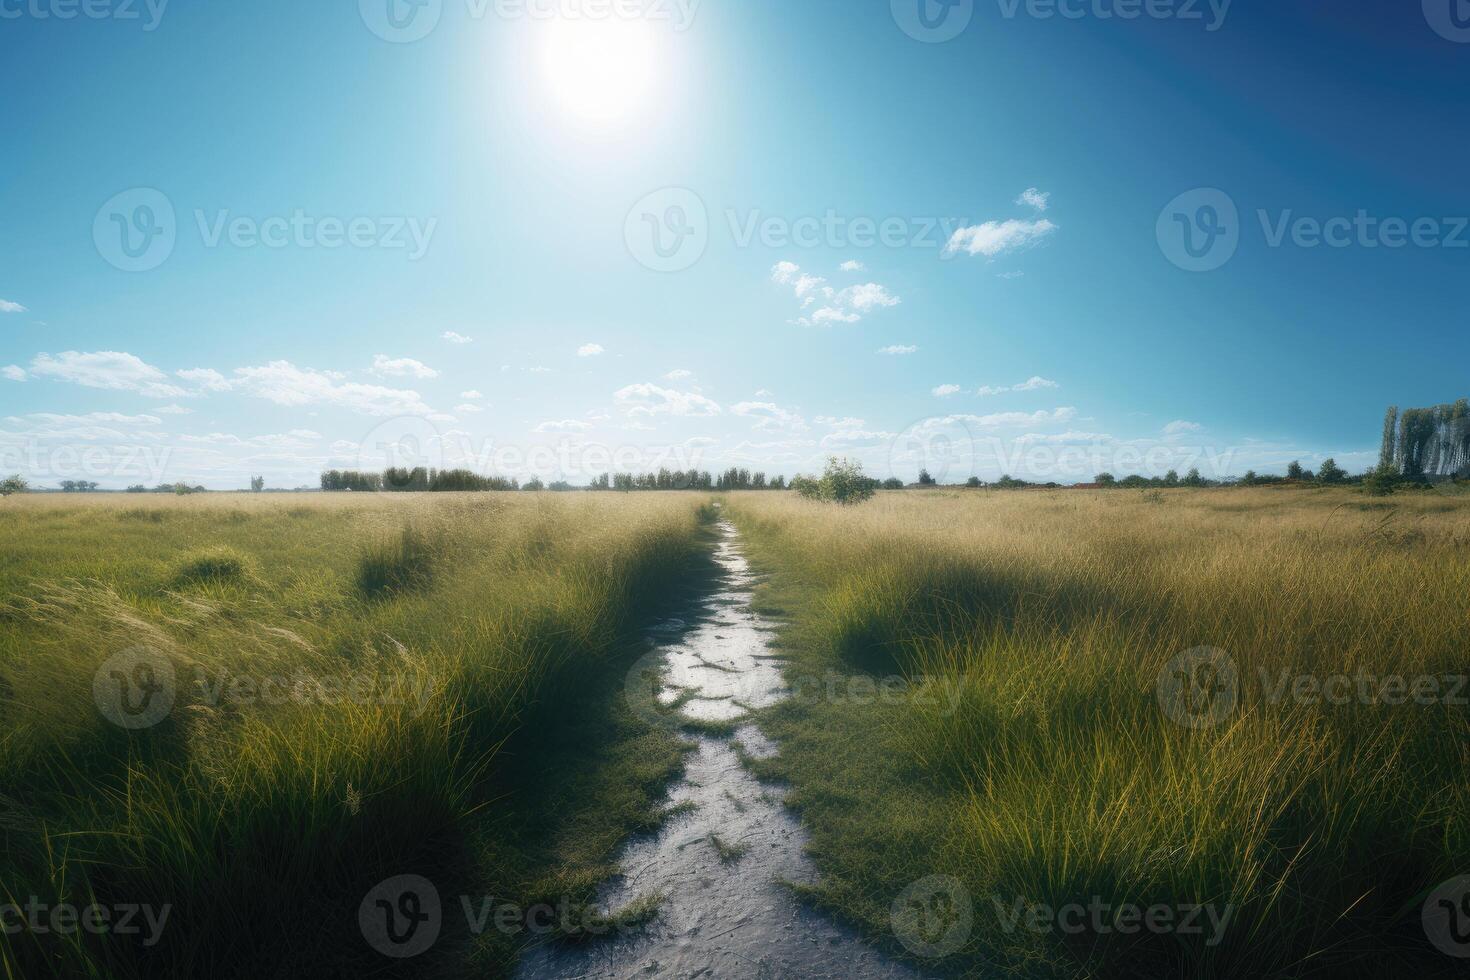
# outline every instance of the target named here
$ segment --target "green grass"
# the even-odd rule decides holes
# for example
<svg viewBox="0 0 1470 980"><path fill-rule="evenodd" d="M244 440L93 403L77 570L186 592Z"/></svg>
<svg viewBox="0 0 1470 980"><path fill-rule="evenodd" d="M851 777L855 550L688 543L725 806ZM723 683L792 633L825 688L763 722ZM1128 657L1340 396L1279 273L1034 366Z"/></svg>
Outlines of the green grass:
<svg viewBox="0 0 1470 980"><path fill-rule="evenodd" d="M120 935L0 934L0 976L163 977L295 975L506 975L528 934L517 928L469 934L457 896L494 896L525 909L540 901L588 902L626 834L658 825L661 792L686 750L674 733L646 726L622 705L623 676L641 651L636 630L699 585L708 568L707 515L695 495L574 496L486 495L195 497L125 506L119 498L12 497L0 505L0 757L0 901L171 907L167 927L154 947ZM380 880L413 873L433 880L445 903L445 931L431 951L411 961L389 961L366 945L356 920L361 899ZM176 678L173 708L155 727L131 731L107 722L94 699L94 678L113 655L140 650Z"/></svg>
<svg viewBox="0 0 1470 980"><path fill-rule="evenodd" d="M1470 855L1470 718L1463 704L1312 704L1270 696L1279 675L1464 675L1470 587L1470 505L1431 494L1395 499L1383 507L1352 491L1165 491L1158 500L1126 493L887 493L862 508L841 509L758 495L732 495L727 506L758 569L771 574L757 605L783 612L787 680L840 678L837 696L815 692L765 712L761 723L782 746L775 760L745 760L762 778L785 780L808 828L823 883L805 894L938 975L1038 977L1448 975L1456 964L1426 943L1419 914L1428 890L1466 870ZM1077 933L1009 926L998 910L1018 902L1086 906L1096 898L1111 906L1204 903L1232 916L1220 942L1166 930L1128 935L1088 927ZM1239 667L1239 706L1214 727L1186 728L1163 711L1158 680L1176 654L1202 645L1225 649ZM893 906L914 884L934 875L962 886L974 921L943 949L915 954L896 936ZM914 686L887 698L865 694L886 676L908 677Z"/></svg>

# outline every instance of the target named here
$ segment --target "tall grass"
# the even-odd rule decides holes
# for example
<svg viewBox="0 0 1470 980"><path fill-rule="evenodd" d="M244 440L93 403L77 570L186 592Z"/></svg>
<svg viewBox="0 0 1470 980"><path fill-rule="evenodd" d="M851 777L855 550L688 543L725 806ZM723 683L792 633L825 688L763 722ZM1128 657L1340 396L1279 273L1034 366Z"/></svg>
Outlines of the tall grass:
<svg viewBox="0 0 1470 980"><path fill-rule="evenodd" d="M841 510L772 497L736 495L729 507L759 563L776 574L764 600L793 617L784 639L796 659L790 671L896 674L924 681L902 700L867 704L801 700L778 710L771 723L786 747L769 772L792 780L827 880L815 896L893 939L890 903L913 881L938 874L961 882L975 914L966 943L925 964L949 973L1054 976L1294 976L1448 970L1454 963L1427 945L1419 911L1433 886L1470 870L1470 718L1463 703L1392 704L1377 696L1336 704L1278 694L1283 676L1443 678L1468 672L1470 506L1433 496L1379 503L1349 492L1250 491L1168 492L1156 501L1125 493L887 494L861 509ZM1088 904L1097 897L1110 906L1209 903L1233 915L1220 943L1174 932L1062 931L1008 927L997 906ZM1180 725L1159 696L1159 679L1175 656L1199 646L1224 649L1238 668L1238 704L1215 724Z"/></svg>
<svg viewBox="0 0 1470 980"><path fill-rule="evenodd" d="M170 920L155 947L119 935L0 933L0 976L417 975L468 964L471 938L452 936L422 960L394 964L367 947L357 928L357 903L376 882L402 872L433 877L452 906L456 889L511 898L560 873L545 853L483 832L486 817L524 807L524 795L563 773L526 764L573 722L560 709L594 699L638 618L685 580L700 555L698 500L677 497L405 497L399 498L181 498L140 508L101 498L73 501L13 498L0 507L0 533L11 546L0 578L0 904L36 896L46 903L171 906ZM111 655L140 648L161 659L178 679L174 709L155 727L129 732L105 720L94 701L93 676ZM587 804L610 811L581 818L600 843L584 856L591 863L654 799L646 793L679 751L642 735L643 766L632 786L602 786ZM513 952L501 946L483 952L477 973L504 971Z"/></svg>

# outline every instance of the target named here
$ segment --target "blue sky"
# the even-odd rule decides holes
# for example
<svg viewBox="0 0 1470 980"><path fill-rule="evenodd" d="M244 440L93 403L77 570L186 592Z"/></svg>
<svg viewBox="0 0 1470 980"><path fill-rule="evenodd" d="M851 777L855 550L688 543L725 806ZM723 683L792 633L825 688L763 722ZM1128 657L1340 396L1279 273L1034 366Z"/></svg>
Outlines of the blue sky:
<svg viewBox="0 0 1470 980"><path fill-rule="evenodd" d="M601 469L738 465L793 475L832 453L862 459L873 474L1077 479L1196 465L1213 477L1333 456L1355 471L1372 463L1385 406L1432 404L1470 394L1463 298L1470 255L1469 190L1470 10L1446 0L1354 5L1208 0L880 0L455 0L220 3L0 0L0 77L7 91L0 184L0 431L0 468L47 486L71 477L113 486L183 480L225 490L263 473L272 487L313 484L320 469L413 461L580 482Z"/></svg>

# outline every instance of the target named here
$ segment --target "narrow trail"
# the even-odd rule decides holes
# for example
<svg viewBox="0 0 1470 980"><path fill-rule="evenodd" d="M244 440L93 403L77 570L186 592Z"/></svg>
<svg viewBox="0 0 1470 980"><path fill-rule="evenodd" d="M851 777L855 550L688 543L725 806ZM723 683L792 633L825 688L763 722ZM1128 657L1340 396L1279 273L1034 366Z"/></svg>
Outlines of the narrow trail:
<svg viewBox="0 0 1470 980"><path fill-rule="evenodd" d="M784 805L780 788L761 785L740 763L739 752L758 757L774 754L775 746L748 722L726 737L698 736L681 778L671 787L667 804L682 809L655 834L630 840L619 860L626 872L605 885L597 899L604 910L616 910L649 893L663 893L666 899L656 919L642 928L583 945L552 943L528 951L517 974L523 980L559 978L823 978L909 980L919 975L879 954L849 930L802 905L782 882L814 883L817 873L803 850L807 838L795 817ZM695 623L672 620L654 631L654 650L644 663L660 681L657 696L664 705L677 705L689 720L738 723L752 711L784 698L780 659L768 644L774 626L751 609L753 578L732 524L721 520L716 560L722 571L717 589L704 600Z"/></svg>

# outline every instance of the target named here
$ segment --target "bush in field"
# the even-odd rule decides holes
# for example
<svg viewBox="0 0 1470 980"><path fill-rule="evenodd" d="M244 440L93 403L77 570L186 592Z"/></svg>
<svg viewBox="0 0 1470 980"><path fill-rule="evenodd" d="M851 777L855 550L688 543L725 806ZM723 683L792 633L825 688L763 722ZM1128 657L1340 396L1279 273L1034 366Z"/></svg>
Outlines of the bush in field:
<svg viewBox="0 0 1470 980"><path fill-rule="evenodd" d="M886 490L901 490L905 488L905 485L901 479L895 477L891 477L883 481L882 488Z"/></svg>
<svg viewBox="0 0 1470 980"><path fill-rule="evenodd" d="M430 580L433 550L426 535L413 527L406 527L397 535L381 539L368 545L357 561L357 584L359 591L371 598L377 598L426 586Z"/></svg>
<svg viewBox="0 0 1470 980"><path fill-rule="evenodd" d="M864 475L861 463L853 462L844 458L830 457L821 480L802 477L793 478L792 486L803 498L849 505L854 505L870 499L876 491L877 481Z"/></svg>
<svg viewBox="0 0 1470 980"><path fill-rule="evenodd" d="M15 475L10 477L0 480L0 497L8 496L17 493L25 492L28 488L28 484L20 475Z"/></svg>
<svg viewBox="0 0 1470 980"><path fill-rule="evenodd" d="M248 577L249 571L246 559L230 548L218 547L186 554L176 567L173 579L174 585L211 584L238 581Z"/></svg>

